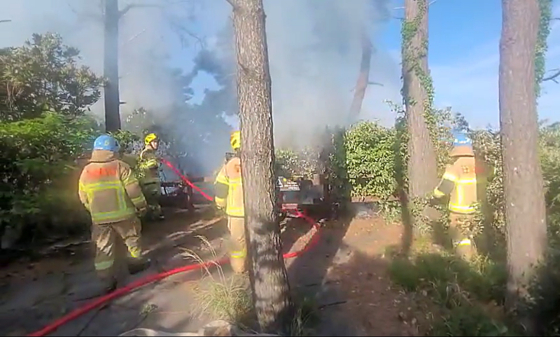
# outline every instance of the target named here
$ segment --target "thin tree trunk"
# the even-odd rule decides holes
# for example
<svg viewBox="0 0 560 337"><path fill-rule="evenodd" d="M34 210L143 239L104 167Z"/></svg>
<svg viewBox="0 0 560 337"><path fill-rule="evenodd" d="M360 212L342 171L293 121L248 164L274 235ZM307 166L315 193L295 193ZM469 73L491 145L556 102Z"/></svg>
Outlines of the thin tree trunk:
<svg viewBox="0 0 560 337"><path fill-rule="evenodd" d="M538 119L536 107L535 82L535 55L540 14L538 1L516 0L502 0L503 15L500 45L499 90L500 123L501 128L505 202L505 215L507 227L507 248L509 276L507 305L512 309L517 308L518 299L526 296L526 286L533 276L532 267L542 259L546 244L547 233L543 181L538 155Z"/></svg>
<svg viewBox="0 0 560 337"><path fill-rule="evenodd" d="M367 33L364 28L362 32L362 52L359 76L356 85L354 94L353 99L350 110L350 122L354 122L360 114L363 102L365 95L369 82L369 78L370 68L372 53L372 46L371 42Z"/></svg>
<svg viewBox="0 0 560 337"><path fill-rule="evenodd" d="M409 134L408 150L409 154L408 166L409 188L409 194L411 198L420 197L432 191L437 183L437 158L433 143L431 139L428 125L426 119L426 115L431 113L431 81L428 66L427 56L428 48L428 7L427 0L405 0L405 25L402 50L403 68L403 89Z"/></svg>
<svg viewBox="0 0 560 337"><path fill-rule="evenodd" d="M118 131L121 127L120 113L119 80L118 53L119 20L120 16L118 6L118 0L104 0L104 76L107 80L104 89L104 97L105 115L106 131Z"/></svg>
<svg viewBox="0 0 560 337"><path fill-rule="evenodd" d="M233 7L233 19L237 60L237 76L239 111L242 140L241 157L248 244L251 266L250 270L253 298L259 324L263 332L272 333L289 333L294 310L291 299L287 273L283 259L278 214L276 185L274 167L273 123L272 118L271 83L265 27L265 15L262 0L229 0Z"/></svg>

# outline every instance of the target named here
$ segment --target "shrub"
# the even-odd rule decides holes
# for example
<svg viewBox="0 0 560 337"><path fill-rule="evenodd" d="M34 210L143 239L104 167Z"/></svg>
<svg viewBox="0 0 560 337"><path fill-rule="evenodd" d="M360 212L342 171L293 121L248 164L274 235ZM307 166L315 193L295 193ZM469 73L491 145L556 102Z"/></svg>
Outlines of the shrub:
<svg viewBox="0 0 560 337"><path fill-rule="evenodd" d="M395 167L395 156L394 147L396 138L395 130L386 128L372 122L362 122L355 125L347 131L345 140L346 150L346 161L349 180L352 185L352 196L374 196L381 199L385 199L393 195L397 187L394 173Z"/></svg>
<svg viewBox="0 0 560 337"><path fill-rule="evenodd" d="M77 196L77 186L80 170L75 160L91 142L95 135L96 124L89 118L78 118L69 121L57 113L46 113L43 117L12 123L0 123L0 172L3 183L0 189L0 227L10 226L22 228L31 225L40 233L49 230L54 226L70 230L84 223L84 213Z"/></svg>

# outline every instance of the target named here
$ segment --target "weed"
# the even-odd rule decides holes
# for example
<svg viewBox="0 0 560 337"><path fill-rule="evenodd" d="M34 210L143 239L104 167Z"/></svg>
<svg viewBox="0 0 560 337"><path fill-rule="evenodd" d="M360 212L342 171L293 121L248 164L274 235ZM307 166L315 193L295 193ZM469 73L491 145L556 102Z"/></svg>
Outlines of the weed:
<svg viewBox="0 0 560 337"><path fill-rule="evenodd" d="M250 292L248 286L247 278L239 275L226 276L222 267L216 263L216 273L212 273L209 266L204 268L204 275L195 288L195 292L196 298L199 304L200 315L207 315L214 319L224 320L241 327L251 326L250 318L252 311L252 305ZM200 256L189 250L187 250L182 254L186 257L194 260L198 263L205 263ZM198 237L210 250L214 259L216 259L217 254L206 238L199 236Z"/></svg>
<svg viewBox="0 0 560 337"><path fill-rule="evenodd" d="M225 275L222 265L213 264L217 271L213 273L208 266L204 268L204 276L194 288L200 315L208 315L211 319L227 321L247 331L254 331L256 324L248 278L243 275ZM297 301L293 320L289 328L292 336L307 336L311 334L311 325L318 320L318 310L314 299L306 296L294 296L302 299ZM205 263L199 255L186 249L182 256L193 260L197 263ZM198 236L204 245L209 247L214 261L218 255L208 241L204 237Z"/></svg>
<svg viewBox="0 0 560 337"><path fill-rule="evenodd" d="M505 285L507 277L505 268L501 265L493 263L485 257L479 257L469 262L444 252L438 254L423 252L411 259L401 258L395 258L389 266L389 272L393 282L410 292L418 292L428 297L442 310L433 316L442 318L429 328L433 336L506 336L512 333L502 321L502 310L493 310L503 303L505 294Z"/></svg>
<svg viewBox="0 0 560 337"><path fill-rule="evenodd" d="M319 317L318 313L319 309L317 305L316 301L314 297L304 296L297 296L296 298L301 299L296 302L296 309L295 313L294 318L290 327L290 336L311 336L313 332L313 326L318 323Z"/></svg>

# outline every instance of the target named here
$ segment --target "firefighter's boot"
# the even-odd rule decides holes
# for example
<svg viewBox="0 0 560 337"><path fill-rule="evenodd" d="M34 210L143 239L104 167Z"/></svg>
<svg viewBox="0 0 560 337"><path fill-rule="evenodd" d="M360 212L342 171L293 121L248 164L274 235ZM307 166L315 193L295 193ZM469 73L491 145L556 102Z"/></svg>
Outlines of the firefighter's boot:
<svg viewBox="0 0 560 337"><path fill-rule="evenodd" d="M139 273L149 268L151 264L151 260L147 258L141 257L139 258L129 258L129 260L127 264L129 273L132 275Z"/></svg>

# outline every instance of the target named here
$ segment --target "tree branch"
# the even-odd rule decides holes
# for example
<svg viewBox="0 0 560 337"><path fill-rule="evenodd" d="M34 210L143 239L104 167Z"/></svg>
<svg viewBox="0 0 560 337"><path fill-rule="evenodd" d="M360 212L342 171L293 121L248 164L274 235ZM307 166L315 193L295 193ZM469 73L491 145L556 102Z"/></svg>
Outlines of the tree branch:
<svg viewBox="0 0 560 337"><path fill-rule="evenodd" d="M3 19L5 20L0 20L0 23L7 23L13 21L10 19Z"/></svg>
<svg viewBox="0 0 560 337"><path fill-rule="evenodd" d="M556 83L558 83L557 79L560 77L560 69L553 69L554 73L553 74L543 78L541 81L542 82L548 81L552 81Z"/></svg>

